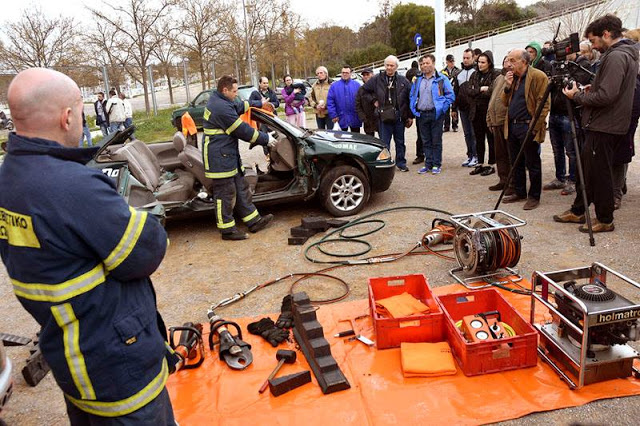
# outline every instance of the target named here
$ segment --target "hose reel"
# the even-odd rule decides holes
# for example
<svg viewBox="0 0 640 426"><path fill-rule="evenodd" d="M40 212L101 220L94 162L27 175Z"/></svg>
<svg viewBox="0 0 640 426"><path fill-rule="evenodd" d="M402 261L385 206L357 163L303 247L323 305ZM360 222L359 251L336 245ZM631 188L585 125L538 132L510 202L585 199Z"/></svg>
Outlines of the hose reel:
<svg viewBox="0 0 640 426"><path fill-rule="evenodd" d="M514 269L520 259L521 253L521 237L516 228L525 225L526 222L501 210L490 211L452 216L451 221L455 226L455 232L453 240L454 252L460 267L453 269L449 272L459 283L470 289L489 287L491 284L470 285L471 283L484 280L486 282L495 282L494 277L516 276L518 282L522 279ZM515 282L511 279L502 283Z"/></svg>

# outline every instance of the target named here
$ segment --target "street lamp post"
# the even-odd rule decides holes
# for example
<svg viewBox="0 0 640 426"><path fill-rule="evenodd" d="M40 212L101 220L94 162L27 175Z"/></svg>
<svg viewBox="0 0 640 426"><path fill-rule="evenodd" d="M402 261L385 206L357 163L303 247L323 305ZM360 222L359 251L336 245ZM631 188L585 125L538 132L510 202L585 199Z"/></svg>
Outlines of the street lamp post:
<svg viewBox="0 0 640 426"><path fill-rule="evenodd" d="M183 58L183 67L184 75L185 87L186 91L187 103L190 102L190 98L189 85L187 69L188 63L189 62L188 58Z"/></svg>
<svg viewBox="0 0 640 426"><path fill-rule="evenodd" d="M247 18L245 0L242 0L243 8L244 21L245 31L245 36L247 55L248 69L249 67L250 84L254 85L253 65L252 64L250 48L249 37L249 32L247 22Z"/></svg>

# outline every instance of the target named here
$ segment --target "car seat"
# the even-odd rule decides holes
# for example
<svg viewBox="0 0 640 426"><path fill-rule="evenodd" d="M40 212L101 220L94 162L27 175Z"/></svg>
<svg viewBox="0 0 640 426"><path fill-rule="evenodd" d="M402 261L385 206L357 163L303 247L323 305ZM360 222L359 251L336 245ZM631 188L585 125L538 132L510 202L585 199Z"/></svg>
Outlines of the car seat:
<svg viewBox="0 0 640 426"><path fill-rule="evenodd" d="M153 192L159 202L173 201L185 201L195 196L193 188L195 180L193 174L180 169L171 174L165 174L161 168L159 162L155 156L145 143L139 140L134 140L120 147L116 152L116 156L120 156L128 162L129 168L134 177L149 190Z"/></svg>

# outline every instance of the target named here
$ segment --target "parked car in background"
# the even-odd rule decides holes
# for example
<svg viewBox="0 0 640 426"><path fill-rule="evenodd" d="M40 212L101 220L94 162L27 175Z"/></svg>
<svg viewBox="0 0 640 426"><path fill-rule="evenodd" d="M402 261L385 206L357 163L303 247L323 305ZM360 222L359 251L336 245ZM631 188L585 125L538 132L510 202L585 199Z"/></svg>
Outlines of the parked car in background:
<svg viewBox="0 0 640 426"><path fill-rule="evenodd" d="M197 128L201 129L203 125L203 119L204 109L206 106L213 89L209 89L201 92L186 106L173 111L171 120L173 126L179 129L181 128L180 120L183 114L188 111L191 116L194 120ZM257 90L256 86L248 85L243 85L238 87L238 97L243 101L247 101L253 91Z"/></svg>
<svg viewBox="0 0 640 426"><path fill-rule="evenodd" d="M360 74L355 72L352 72L351 76L352 80L354 80L360 84L361 85L365 84ZM333 81L337 81L341 79L341 74L337 74L333 79Z"/></svg>

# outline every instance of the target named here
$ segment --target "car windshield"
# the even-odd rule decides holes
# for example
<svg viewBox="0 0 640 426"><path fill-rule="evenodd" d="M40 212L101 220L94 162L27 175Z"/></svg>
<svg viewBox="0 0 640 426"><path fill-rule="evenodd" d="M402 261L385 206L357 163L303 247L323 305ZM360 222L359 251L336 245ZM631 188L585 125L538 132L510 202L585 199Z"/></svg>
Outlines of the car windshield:
<svg viewBox="0 0 640 426"><path fill-rule="evenodd" d="M206 105L208 101L210 96L210 92L209 91L205 91L205 92L200 93L193 102L195 106L202 106Z"/></svg>
<svg viewBox="0 0 640 426"><path fill-rule="evenodd" d="M243 87L245 88L240 88L238 91L238 95L237 95L240 100L245 101L249 100L250 95L256 90L258 90L254 87Z"/></svg>

